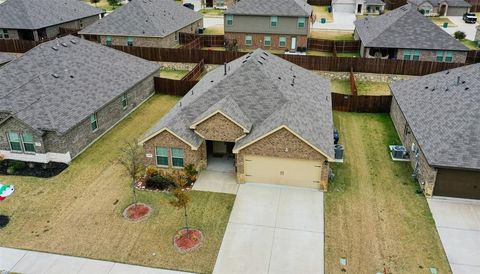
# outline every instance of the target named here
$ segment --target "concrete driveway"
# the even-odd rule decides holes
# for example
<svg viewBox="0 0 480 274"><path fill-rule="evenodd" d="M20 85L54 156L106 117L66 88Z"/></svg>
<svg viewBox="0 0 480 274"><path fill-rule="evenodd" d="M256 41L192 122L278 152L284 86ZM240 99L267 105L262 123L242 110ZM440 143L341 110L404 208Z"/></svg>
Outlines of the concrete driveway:
<svg viewBox="0 0 480 274"><path fill-rule="evenodd" d="M435 197L427 200L432 213L443 245L445 250L451 267L454 274L465 274L480 273L480 201L476 200L472 200Z"/></svg>
<svg viewBox="0 0 480 274"><path fill-rule="evenodd" d="M244 184L239 187L237 196L215 266L214 273L253 273L257 274L268 273L323 273L324 267L324 233L323 193L317 190L281 186L257 184Z"/></svg>
<svg viewBox="0 0 480 274"><path fill-rule="evenodd" d="M333 22L329 23L322 24L318 21L315 22L312 27L313 29L332 30L352 31L355 29L354 22L356 18L355 14L351 13L347 13L335 12L333 14Z"/></svg>
<svg viewBox="0 0 480 274"><path fill-rule="evenodd" d="M477 25L478 27L478 23L476 24L468 24L464 22L462 17L460 16L449 16L448 19L450 19L453 23L457 25L457 27L453 27L443 28L442 29L449 33L453 35L454 32L459 31L463 31L466 35L466 39L473 40L475 39L476 29Z"/></svg>

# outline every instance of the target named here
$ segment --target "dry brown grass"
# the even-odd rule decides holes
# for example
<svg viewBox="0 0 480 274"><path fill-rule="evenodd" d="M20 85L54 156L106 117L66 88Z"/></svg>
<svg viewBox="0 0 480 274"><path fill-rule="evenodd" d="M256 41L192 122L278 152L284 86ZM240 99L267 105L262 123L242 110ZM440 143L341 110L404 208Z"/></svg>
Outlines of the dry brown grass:
<svg viewBox="0 0 480 274"><path fill-rule="evenodd" d="M439 269L439 273L451 273L449 266L425 198L421 195L416 194L417 184L412 181L409 163L391 161L387 148L388 144L400 143L388 114L363 114L334 112L334 121L341 134L340 142L346 146L346 163L334 165L335 179L325 197L325 272L330 274L343 273L339 264L340 257L348 258L347 273L383 273L384 266L388 268L390 273L429 273L427 268L433 266Z"/></svg>
<svg viewBox="0 0 480 274"><path fill-rule="evenodd" d="M313 38L317 39L336 40L340 40L353 41L353 32L349 31L329 31L311 30L310 37Z"/></svg>
<svg viewBox="0 0 480 274"><path fill-rule="evenodd" d="M153 207L152 215L148 219L138 223L130 223L122 217L122 210L132 202L132 193L128 178L124 175L120 166L114 163L120 146L127 140L140 136L172 107L179 99L175 97L156 95L97 142L89 149L72 162L71 166L59 175L50 179L42 179L27 177L1 177L0 181L14 184L17 189L14 195L2 203L1 213L11 217L11 222L0 232L0 246L4 246L108 260L165 268L204 273L212 271L234 200L234 195L192 191L192 203L189 209L191 225L203 231L206 238L202 248L190 254L182 255L176 252L172 244L172 238L176 230L183 226L183 214L168 204L169 197L165 194L156 192L138 192L138 200Z"/></svg>
<svg viewBox="0 0 480 274"><path fill-rule="evenodd" d="M328 11L328 7L326 6L318 6L312 5L312 7L313 11L316 16L316 21L320 21L321 18L325 18L328 24L329 23L333 22L333 13L329 13Z"/></svg>
<svg viewBox="0 0 480 274"><path fill-rule="evenodd" d="M224 26L222 25L213 25L204 29L204 34L209 35L223 35L224 33Z"/></svg>

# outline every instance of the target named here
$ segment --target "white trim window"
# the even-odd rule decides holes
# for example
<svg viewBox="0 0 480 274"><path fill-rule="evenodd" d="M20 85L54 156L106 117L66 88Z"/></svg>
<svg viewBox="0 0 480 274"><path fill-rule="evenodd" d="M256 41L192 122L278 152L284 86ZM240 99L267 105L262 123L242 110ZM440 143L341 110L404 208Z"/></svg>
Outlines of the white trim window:
<svg viewBox="0 0 480 274"><path fill-rule="evenodd" d="M18 133L14 132L8 132L8 139L11 151L20 152L22 152L22 148L20 135Z"/></svg>
<svg viewBox="0 0 480 274"><path fill-rule="evenodd" d="M264 46L269 47L271 46L271 37L269 36L265 36L264 39Z"/></svg>
<svg viewBox="0 0 480 274"><path fill-rule="evenodd" d="M128 100L127 95L128 94L124 93L121 98L121 104L123 109L126 109L128 105Z"/></svg>
<svg viewBox="0 0 480 274"><path fill-rule="evenodd" d="M279 47L286 47L286 37L279 37Z"/></svg>
<svg viewBox="0 0 480 274"><path fill-rule="evenodd" d="M23 147L25 152L30 153L35 153L35 146L33 138L33 135L29 133L23 133L22 136Z"/></svg>
<svg viewBox="0 0 480 274"><path fill-rule="evenodd" d="M156 164L157 166L168 167L169 163L168 147L156 147L155 151L156 157Z"/></svg>
<svg viewBox="0 0 480 274"><path fill-rule="evenodd" d="M271 16L270 19L270 27L275 28L278 26L278 17L276 16Z"/></svg>
<svg viewBox="0 0 480 274"><path fill-rule="evenodd" d="M93 113L90 117L90 123L92 132L95 132L98 128L97 114L95 113Z"/></svg>
<svg viewBox="0 0 480 274"><path fill-rule="evenodd" d="M252 45L252 35L245 35L245 45Z"/></svg>
<svg viewBox="0 0 480 274"><path fill-rule="evenodd" d="M233 15L226 15L226 22L227 26L232 26L233 24Z"/></svg>
<svg viewBox="0 0 480 274"><path fill-rule="evenodd" d="M179 167L183 168L184 166L184 150L180 148L171 148L172 158L172 166L175 167Z"/></svg>
<svg viewBox="0 0 480 274"><path fill-rule="evenodd" d="M306 24L306 20L305 17L298 17L297 22L297 27L300 28L305 28Z"/></svg>

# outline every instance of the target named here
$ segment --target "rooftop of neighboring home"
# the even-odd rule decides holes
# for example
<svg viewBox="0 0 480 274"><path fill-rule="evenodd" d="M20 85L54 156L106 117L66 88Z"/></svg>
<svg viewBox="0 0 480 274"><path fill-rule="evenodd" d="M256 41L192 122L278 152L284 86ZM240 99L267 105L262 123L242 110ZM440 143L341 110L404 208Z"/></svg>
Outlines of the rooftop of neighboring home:
<svg viewBox="0 0 480 274"><path fill-rule="evenodd" d="M332 137L333 123L331 105L330 83L328 79L319 76L270 53L259 49L231 62L210 72L180 100L172 110L144 135L144 142L164 130L169 130L182 139L194 149L198 148L204 140L194 132L193 127L205 118L219 111L227 116L242 128L247 135L237 141L233 151L238 151L250 143L255 141L280 127L285 126L328 157L333 158L333 141Z"/></svg>
<svg viewBox="0 0 480 274"><path fill-rule="evenodd" d="M90 115L159 69L159 65L107 47L72 36L66 36L37 46L20 57L0 68L0 112L7 112L31 127L40 131L45 130L64 133Z"/></svg>
<svg viewBox="0 0 480 274"><path fill-rule="evenodd" d="M364 46L369 47L392 48L414 49L468 51L469 49L423 15L411 4L407 4L392 11L376 17L370 16L363 19L355 21L356 30Z"/></svg>
<svg viewBox="0 0 480 274"><path fill-rule="evenodd" d="M472 169L480 169L480 155L479 151L480 143L480 95L480 64L474 64L417 78L412 80L394 82L391 86L391 90L401 109L429 164L433 166Z"/></svg>
<svg viewBox="0 0 480 274"><path fill-rule="evenodd" d="M26 29L33 30L55 25L97 15L104 13L104 11L93 7L81 1L75 0L8 0L0 5L0 28L11 29Z"/></svg>
<svg viewBox="0 0 480 274"><path fill-rule="evenodd" d="M8 53L0 52L0 65L2 65L11 61L15 59L17 57L14 54L10 53Z"/></svg>
<svg viewBox="0 0 480 274"><path fill-rule="evenodd" d="M438 6L445 2L451 7L469 7L473 6L469 3L463 0L409 0L407 1L414 4L417 6L419 6L423 4L424 3L429 3L433 6Z"/></svg>
<svg viewBox="0 0 480 274"><path fill-rule="evenodd" d="M189 25L203 18L202 15L178 4L174 1L170 0L132 0L132 1L113 12L104 18L90 25L80 32L80 34L95 34L100 35L104 34L130 36L159 37L164 37Z"/></svg>
<svg viewBox="0 0 480 274"><path fill-rule="evenodd" d="M235 3L235 5L225 11L225 14L238 15L248 15L271 16L303 17L307 17L311 15L313 10L311 6L305 1L301 0L264 0L260 1L256 0L242 0Z"/></svg>

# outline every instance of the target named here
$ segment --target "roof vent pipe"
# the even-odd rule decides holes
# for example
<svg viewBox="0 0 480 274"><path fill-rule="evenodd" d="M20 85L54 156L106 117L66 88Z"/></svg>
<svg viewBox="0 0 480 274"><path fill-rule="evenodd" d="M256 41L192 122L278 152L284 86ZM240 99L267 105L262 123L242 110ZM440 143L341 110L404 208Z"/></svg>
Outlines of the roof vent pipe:
<svg viewBox="0 0 480 274"><path fill-rule="evenodd" d="M227 64L225 61L224 66L224 75L227 75Z"/></svg>
<svg viewBox="0 0 480 274"><path fill-rule="evenodd" d="M461 77L459 76L457 76L457 81L456 85L459 86L460 85L460 81Z"/></svg>

